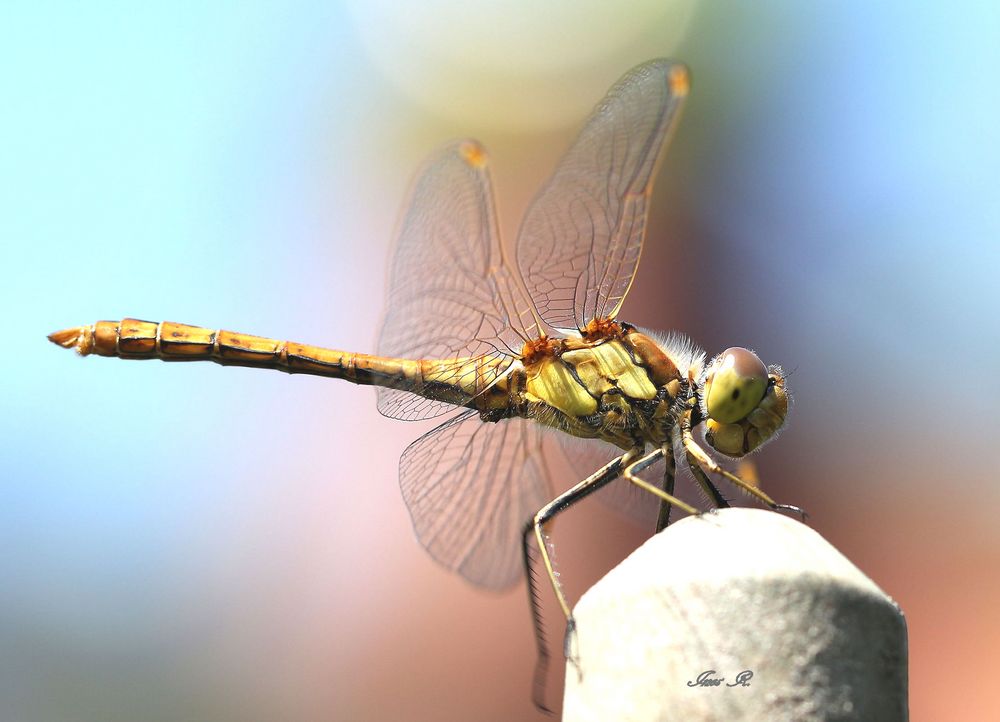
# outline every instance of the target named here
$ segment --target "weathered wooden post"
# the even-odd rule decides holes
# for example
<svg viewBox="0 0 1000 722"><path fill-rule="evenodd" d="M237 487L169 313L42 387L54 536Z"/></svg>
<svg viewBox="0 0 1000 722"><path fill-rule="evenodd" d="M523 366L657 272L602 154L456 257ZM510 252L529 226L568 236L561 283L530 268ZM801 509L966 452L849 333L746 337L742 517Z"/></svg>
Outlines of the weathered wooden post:
<svg viewBox="0 0 1000 722"><path fill-rule="evenodd" d="M576 605L578 668L567 664L563 722L645 722L675 720L867 720L892 722L908 720L906 626L901 609L864 574L810 527L783 515L757 509L726 509L717 513L683 519L643 545L587 592Z"/></svg>

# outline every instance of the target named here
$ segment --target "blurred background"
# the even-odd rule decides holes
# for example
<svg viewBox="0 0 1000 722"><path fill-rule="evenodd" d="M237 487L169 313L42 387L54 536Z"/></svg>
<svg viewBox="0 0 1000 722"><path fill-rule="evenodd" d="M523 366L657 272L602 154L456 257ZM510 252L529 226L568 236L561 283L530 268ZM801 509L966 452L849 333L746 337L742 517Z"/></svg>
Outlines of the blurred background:
<svg viewBox="0 0 1000 722"><path fill-rule="evenodd" d="M200 720L524 720L541 718L529 701L534 648L523 587L503 596L481 593L435 564L416 543L396 482L397 456L428 427L379 417L372 391L328 380L244 369L76 358L47 344L48 331L123 316L186 322L362 351L374 349L393 228L413 172L426 154L450 138L472 135L491 151L503 231L510 245L523 210L598 99L628 68L657 55L683 59L693 68L693 93L657 183L645 258L621 318L647 327L684 330L711 352L742 344L790 370L795 402L787 432L757 457L764 485L776 499L808 508L812 524L903 606L909 626L912 720L995 719L1000 640L1000 487L997 472L1000 232L1000 84L1000 12L995 4L647 2L466 3L442 0L407 7L359 3L5 3L0 13L2 302L5 311L0 428L0 719L13 722ZM649 535L588 501L562 518L555 535L564 580L575 598ZM562 696L557 669L549 696Z"/></svg>

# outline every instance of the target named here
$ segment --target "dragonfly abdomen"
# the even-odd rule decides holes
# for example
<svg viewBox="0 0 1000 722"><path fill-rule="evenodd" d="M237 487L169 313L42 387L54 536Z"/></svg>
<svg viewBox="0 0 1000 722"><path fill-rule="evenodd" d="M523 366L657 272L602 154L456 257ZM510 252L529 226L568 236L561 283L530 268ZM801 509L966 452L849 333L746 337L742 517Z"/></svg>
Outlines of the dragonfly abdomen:
<svg viewBox="0 0 1000 722"><path fill-rule="evenodd" d="M463 405L476 395L483 372L480 359L454 359L443 361L394 358L342 351L222 330L216 330L171 322L152 322L128 318L121 321L100 321L90 326L69 329L51 334L48 339L66 348L75 348L80 355L96 355L129 359L158 359L166 361L189 361L206 360L225 365L265 368L344 379L357 384L398 388L437 400ZM446 381L442 368L449 369Z"/></svg>

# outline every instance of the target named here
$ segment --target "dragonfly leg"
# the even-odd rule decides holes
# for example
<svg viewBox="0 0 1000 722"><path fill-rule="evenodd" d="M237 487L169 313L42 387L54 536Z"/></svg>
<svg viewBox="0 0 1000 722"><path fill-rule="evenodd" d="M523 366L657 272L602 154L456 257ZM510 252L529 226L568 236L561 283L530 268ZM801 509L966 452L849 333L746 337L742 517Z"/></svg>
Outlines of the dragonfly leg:
<svg viewBox="0 0 1000 722"><path fill-rule="evenodd" d="M674 492L676 466L672 443L663 447L665 466L663 478L663 489L667 494L672 496ZM660 508L656 525L655 533L658 533L667 527L669 524L672 505L666 502L661 500Z"/></svg>
<svg viewBox="0 0 1000 722"><path fill-rule="evenodd" d="M578 501L595 492L620 476L623 468L640 454L634 450L623 454L542 507L526 525L522 537L522 550L528 584L530 606L535 633L537 649L537 659L534 677L534 703L541 710L550 711L544 703L545 680L548 667L549 655L545 637L538 594L534 560L531 550L533 538L555 596L567 621L564 651L567 658L579 669L575 651L575 621L558 579L547 543L544 526L559 513Z"/></svg>
<svg viewBox="0 0 1000 722"><path fill-rule="evenodd" d="M651 452L645 456L627 465L622 475L626 480L642 489L660 497L661 501L676 507L692 515L699 515L699 510L656 486L640 478L636 474L655 463L666 454L662 447Z"/></svg>
<svg viewBox="0 0 1000 722"><path fill-rule="evenodd" d="M695 479L709 497L713 505L717 508L727 508L731 505L722 495L718 488L709 478L705 472L697 463L693 456L689 453L686 454L688 466Z"/></svg>
<svg viewBox="0 0 1000 722"><path fill-rule="evenodd" d="M750 495L758 499L772 510L777 511L789 511L800 515L803 519L807 516L802 508L778 503L760 489L719 465L697 442L694 438L689 427L682 430L682 442L693 470L698 467L710 473L718 475L726 479Z"/></svg>

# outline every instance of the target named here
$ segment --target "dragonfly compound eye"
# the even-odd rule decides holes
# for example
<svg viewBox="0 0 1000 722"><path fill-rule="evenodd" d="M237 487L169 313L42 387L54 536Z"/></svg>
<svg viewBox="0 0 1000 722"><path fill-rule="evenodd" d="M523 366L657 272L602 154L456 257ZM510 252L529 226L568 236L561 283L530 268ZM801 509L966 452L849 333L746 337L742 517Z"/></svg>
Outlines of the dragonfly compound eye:
<svg viewBox="0 0 1000 722"><path fill-rule="evenodd" d="M734 423L744 418L754 410L765 395L768 383L768 371L759 358L752 352L744 348L733 347L726 350L715 359L709 371L705 386L706 409L710 418L724 424Z"/></svg>

